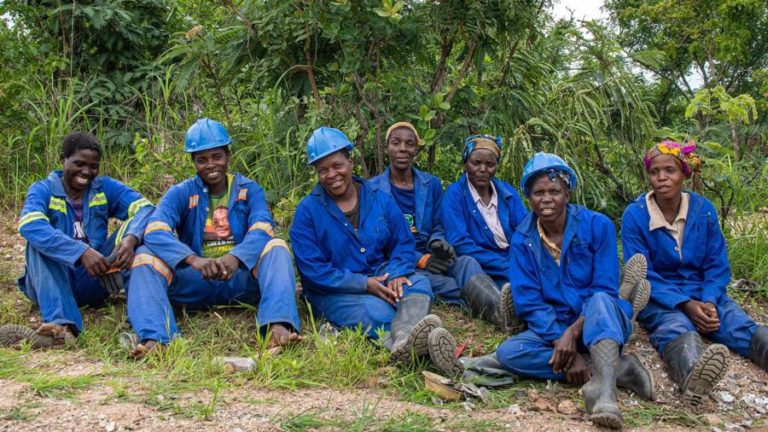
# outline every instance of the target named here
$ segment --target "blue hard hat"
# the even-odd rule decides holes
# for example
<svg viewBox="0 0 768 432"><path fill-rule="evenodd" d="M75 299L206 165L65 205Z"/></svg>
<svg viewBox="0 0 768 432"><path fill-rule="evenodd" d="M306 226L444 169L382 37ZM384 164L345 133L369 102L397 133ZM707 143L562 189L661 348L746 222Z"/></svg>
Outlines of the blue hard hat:
<svg viewBox="0 0 768 432"><path fill-rule="evenodd" d="M206 150L213 148L229 145L231 141L230 137L224 126L218 122L207 118L203 118L197 120L187 131L185 137L185 152L190 153Z"/></svg>
<svg viewBox="0 0 768 432"><path fill-rule="evenodd" d="M327 127L323 126L315 130L312 134L307 143L306 150L307 154L308 164L312 165L319 160L337 151L344 149L352 150L354 145L346 136L343 132L335 128Z"/></svg>
<svg viewBox="0 0 768 432"><path fill-rule="evenodd" d="M556 155L550 153L538 152L528 160L524 167L521 182L521 188L525 196L530 196L530 191L527 184L529 180L538 174L543 172L562 173L567 174L570 191L574 190L577 186L577 177L575 172L563 159Z"/></svg>

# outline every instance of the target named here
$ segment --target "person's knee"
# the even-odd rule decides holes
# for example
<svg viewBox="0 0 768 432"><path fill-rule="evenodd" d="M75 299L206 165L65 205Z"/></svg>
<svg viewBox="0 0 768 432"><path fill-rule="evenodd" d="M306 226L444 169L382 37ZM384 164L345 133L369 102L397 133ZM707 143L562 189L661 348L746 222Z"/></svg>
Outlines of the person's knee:
<svg viewBox="0 0 768 432"><path fill-rule="evenodd" d="M403 287L404 295L415 294L423 294L429 296L431 299L433 295L431 285L428 278L424 276L417 273L412 273L412 274L405 276L411 283L410 285L404 284Z"/></svg>
<svg viewBox="0 0 768 432"><path fill-rule="evenodd" d="M140 246L136 251L132 265L132 275L130 282L139 281L137 280L141 277L136 274L142 271L148 271L152 273L158 274L164 278L169 285L173 278L173 271L168 265L154 254L150 249L145 246ZM128 283L132 286L138 285L139 286L146 285L146 283Z"/></svg>

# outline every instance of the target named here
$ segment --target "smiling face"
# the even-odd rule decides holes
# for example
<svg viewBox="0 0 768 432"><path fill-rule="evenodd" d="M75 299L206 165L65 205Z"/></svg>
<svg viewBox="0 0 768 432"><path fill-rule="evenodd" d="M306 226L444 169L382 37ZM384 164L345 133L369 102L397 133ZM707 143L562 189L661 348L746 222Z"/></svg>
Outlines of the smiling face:
<svg viewBox="0 0 768 432"><path fill-rule="evenodd" d="M673 156L667 155L660 155L653 158L648 171L650 183L657 198L664 200L674 200L680 195L685 176L679 163Z"/></svg>
<svg viewBox="0 0 768 432"><path fill-rule="evenodd" d="M485 149L478 149L471 152L464 165L468 179L476 189L480 189L489 187L497 169L497 158L496 154L489 150Z"/></svg>
<svg viewBox="0 0 768 432"><path fill-rule="evenodd" d="M418 144L416 134L411 130L405 127L401 127L396 129L390 133L387 142L387 146L386 150L392 167L397 170L404 171L411 168L415 157L418 152Z"/></svg>
<svg viewBox="0 0 768 432"><path fill-rule="evenodd" d="M314 164L319 183L328 194L336 200L345 196L352 184L352 176L353 162L346 152L338 151L323 158Z"/></svg>
<svg viewBox="0 0 768 432"><path fill-rule="evenodd" d="M87 188L91 182L99 174L100 160L100 153L90 149L81 149L76 151L71 156L62 158L63 172L63 181L69 191L75 192L77 195L81 195Z"/></svg>
<svg viewBox="0 0 768 432"><path fill-rule="evenodd" d="M529 198L532 209L537 216L545 223L565 222L566 210L570 197L570 192L563 180L558 177L553 181L545 174L541 174L533 179Z"/></svg>
<svg viewBox="0 0 768 432"><path fill-rule="evenodd" d="M227 174L228 168L229 152L226 147L218 147L193 153L192 157L198 175L208 187L213 194L219 194L225 192L227 185Z"/></svg>

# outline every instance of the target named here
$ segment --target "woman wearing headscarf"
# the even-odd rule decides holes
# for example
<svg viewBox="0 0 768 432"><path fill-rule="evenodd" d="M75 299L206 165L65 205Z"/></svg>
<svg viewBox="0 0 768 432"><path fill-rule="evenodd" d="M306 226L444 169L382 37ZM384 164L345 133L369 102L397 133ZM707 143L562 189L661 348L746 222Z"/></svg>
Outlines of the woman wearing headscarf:
<svg viewBox="0 0 768 432"><path fill-rule="evenodd" d="M515 229L528 213L513 186L495 177L502 148L501 137L481 134L468 137L464 142L462 157L464 171L458 179L446 189L441 206L441 210L446 240L452 246L459 257L468 256L477 261L484 272L474 275L463 288L468 294L467 298L483 299L469 303L469 308L491 322L494 316L510 317L514 315L514 305L502 302L501 298L509 298L509 244ZM519 328L515 317L513 327ZM500 291L504 291L507 295L500 295Z"/></svg>
<svg viewBox="0 0 768 432"><path fill-rule="evenodd" d="M424 275L429 281L435 296L448 303L466 305L472 312L497 325L503 330L513 332L520 330L512 307L503 308L499 303L499 290L487 276L478 262L470 255L457 256L453 246L447 241L440 209L443 194L441 182L437 177L414 167L414 160L418 153L421 141L415 127L407 122L398 122L389 127L386 134L386 149L390 164L384 172L368 181L371 186L392 196L405 217L416 244L417 255L415 264L417 273Z"/></svg>
<svg viewBox="0 0 768 432"><path fill-rule="evenodd" d="M750 359L764 369L768 369L768 330L756 324L725 292L731 276L725 240L721 231L716 210L711 202L697 193L683 190L685 180L691 178L696 182L701 164L694 141L683 144L668 139L655 145L645 154L643 161L652 189L627 207L623 214L621 235L624 257L642 253L648 260L648 278L652 285L651 301L638 318L651 333L651 342L663 358L671 378L680 388L686 401L696 405L702 402L728 369L728 348ZM716 342L703 348L701 334Z"/></svg>

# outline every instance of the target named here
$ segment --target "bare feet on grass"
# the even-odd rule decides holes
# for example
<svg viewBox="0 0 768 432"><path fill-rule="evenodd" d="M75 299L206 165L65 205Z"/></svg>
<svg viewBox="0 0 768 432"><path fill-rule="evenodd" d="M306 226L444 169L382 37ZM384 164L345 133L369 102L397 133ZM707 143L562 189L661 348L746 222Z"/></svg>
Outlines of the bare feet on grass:
<svg viewBox="0 0 768 432"><path fill-rule="evenodd" d="M129 352L129 356L135 360L140 360L144 358L157 348L158 350L161 346L156 341L152 340L147 340L137 345Z"/></svg>
<svg viewBox="0 0 768 432"><path fill-rule="evenodd" d="M284 324L270 324L267 331L272 333L269 339L268 349L271 349L294 344L299 342L304 339L297 333L288 329Z"/></svg>

